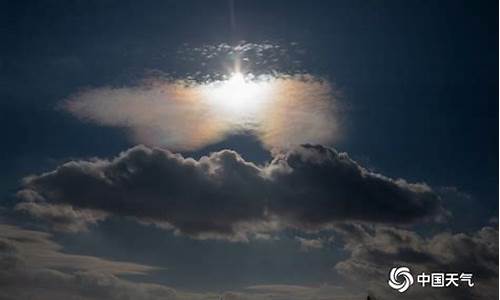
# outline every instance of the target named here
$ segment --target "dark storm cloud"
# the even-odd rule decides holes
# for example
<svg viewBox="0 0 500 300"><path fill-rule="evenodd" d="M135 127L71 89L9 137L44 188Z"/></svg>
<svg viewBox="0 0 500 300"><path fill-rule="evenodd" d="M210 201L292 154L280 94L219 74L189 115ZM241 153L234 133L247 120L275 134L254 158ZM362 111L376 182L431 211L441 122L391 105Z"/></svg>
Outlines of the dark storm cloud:
<svg viewBox="0 0 500 300"><path fill-rule="evenodd" d="M164 150L147 148L139 146L128 150L112 161L74 161L59 167L56 171L27 179L27 188L32 190L49 202L60 204L70 204L77 208L92 209L120 215L135 217L146 221L167 222L184 233L193 234L209 233L232 234L237 223L264 220L265 194L262 188L265 181L259 168L251 163L245 162L237 153L230 151L221 151L196 161Z"/></svg>
<svg viewBox="0 0 500 300"><path fill-rule="evenodd" d="M277 199L270 204L274 211L279 211L280 215L306 226L313 226L323 225L335 220L352 220L387 223L411 223L438 216L442 216L444 212L440 206L440 199L427 184L411 184L402 179L395 180L367 170L354 161L345 153L339 153L329 147L305 145L283 154L279 154L266 169L269 173L273 183L273 196Z"/></svg>
<svg viewBox="0 0 500 300"><path fill-rule="evenodd" d="M23 190L18 193L22 201L16 208L52 222L62 219L69 225L71 219L80 222L85 218L94 223L109 214L131 217L143 222L151 222L198 238L221 237L243 240L247 238L249 233L276 230L287 226L313 230L328 227L335 221L352 220L371 222L407 224L439 217L444 214L440 200L426 184L412 184L400 179L396 180L368 171L349 158L347 154L320 146L305 145L285 153L277 154L269 164L261 167L246 161L237 153L229 150L219 151L195 160L164 150L138 146L130 149L111 160L71 161L50 172L25 178ZM71 213L70 217L62 218L64 212ZM55 210L63 204L67 208Z"/></svg>
<svg viewBox="0 0 500 300"><path fill-rule="evenodd" d="M338 263L335 268L342 274L358 282L363 282L383 299L399 299L400 294L390 289L386 283L388 273L393 266L408 266L414 274L422 272L457 272L472 273L475 283L475 287L470 289L426 289L416 286L411 287L404 295L410 299L423 299L433 297L441 299L498 299L498 228L487 226L473 233L439 233L430 237L424 237L415 232L383 226L351 225L336 225L336 230L344 237L345 249L352 254L347 260Z"/></svg>

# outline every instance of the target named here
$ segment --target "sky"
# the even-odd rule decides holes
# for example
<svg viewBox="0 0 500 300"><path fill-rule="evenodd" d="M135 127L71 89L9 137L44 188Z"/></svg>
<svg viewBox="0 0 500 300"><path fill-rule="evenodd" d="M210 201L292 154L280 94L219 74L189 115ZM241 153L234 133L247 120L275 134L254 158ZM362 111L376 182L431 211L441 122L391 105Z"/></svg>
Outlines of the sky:
<svg viewBox="0 0 500 300"><path fill-rule="evenodd" d="M0 299L367 299L423 299L490 299L498 297L498 3L491 1L168 1L48 1L3 1L0 5L0 131L2 139L0 154ZM438 289L413 285L404 295L387 286L388 274L394 266L407 266L414 272L472 272L476 286Z"/></svg>

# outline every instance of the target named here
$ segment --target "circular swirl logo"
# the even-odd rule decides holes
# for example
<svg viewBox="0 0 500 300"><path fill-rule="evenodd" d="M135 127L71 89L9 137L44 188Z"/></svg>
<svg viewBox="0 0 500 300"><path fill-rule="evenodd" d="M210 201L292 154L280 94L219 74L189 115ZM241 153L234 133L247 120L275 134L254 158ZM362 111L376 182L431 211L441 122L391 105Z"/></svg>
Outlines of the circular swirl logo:
<svg viewBox="0 0 500 300"><path fill-rule="evenodd" d="M406 291L414 282L413 276L412 276L408 267L393 267L390 272L388 283L390 287L402 293Z"/></svg>

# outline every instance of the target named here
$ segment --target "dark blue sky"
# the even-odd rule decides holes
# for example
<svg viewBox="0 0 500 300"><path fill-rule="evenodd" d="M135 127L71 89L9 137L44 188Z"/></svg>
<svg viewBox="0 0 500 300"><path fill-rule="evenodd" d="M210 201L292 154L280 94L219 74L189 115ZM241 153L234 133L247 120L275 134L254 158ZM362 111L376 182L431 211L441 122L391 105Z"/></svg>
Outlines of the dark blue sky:
<svg viewBox="0 0 500 300"><path fill-rule="evenodd" d="M489 2L435 1L384 1L337 1L333 2L257 1L235 3L236 27L232 31L228 25L229 11L227 1L196 2L152 1L139 5L132 1L70 1L62 5L58 1L34 2L29 5L25 3L6 2L2 3L1 90L2 134L4 141L1 158L4 166L3 189L12 189L20 176L33 172L58 160L70 157L111 155L125 148L128 143L119 131L81 123L54 109L58 102L83 87L125 84L152 70L167 72L188 72L190 67L175 60L174 53L184 43L196 45L245 40L252 41L298 42L308 53L303 68L331 79L342 93L342 100L347 107L343 115L345 132L336 147L388 175L426 182L435 186L454 186L465 192L473 194L491 210L497 207L498 128L497 17ZM239 150L255 157L246 146Z"/></svg>

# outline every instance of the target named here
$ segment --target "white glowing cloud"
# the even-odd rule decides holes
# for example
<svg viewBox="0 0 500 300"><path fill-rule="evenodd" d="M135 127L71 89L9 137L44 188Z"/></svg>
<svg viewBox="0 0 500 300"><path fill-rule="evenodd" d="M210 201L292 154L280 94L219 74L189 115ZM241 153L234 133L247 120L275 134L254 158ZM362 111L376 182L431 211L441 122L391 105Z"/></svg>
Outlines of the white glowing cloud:
<svg viewBox="0 0 500 300"><path fill-rule="evenodd" d="M203 91L213 109L219 112L220 115L225 114L236 120L243 117L255 118L259 113L266 101L270 100L270 93L272 86L268 81L254 81L246 77L240 73L233 73L228 80L217 82L200 87Z"/></svg>
<svg viewBox="0 0 500 300"><path fill-rule="evenodd" d="M153 146L166 146L172 149L185 150L193 150L222 140L225 136L243 131L252 132L269 148L285 148L299 144L308 143L330 144L338 134L338 123L335 112L335 102L330 85L311 76L264 76L254 77L250 74L233 73L228 79L201 83L178 80L172 81L149 81L138 86L114 88L108 87L86 90L71 96L62 104L65 109L80 119L106 126L129 128L133 141Z"/></svg>

